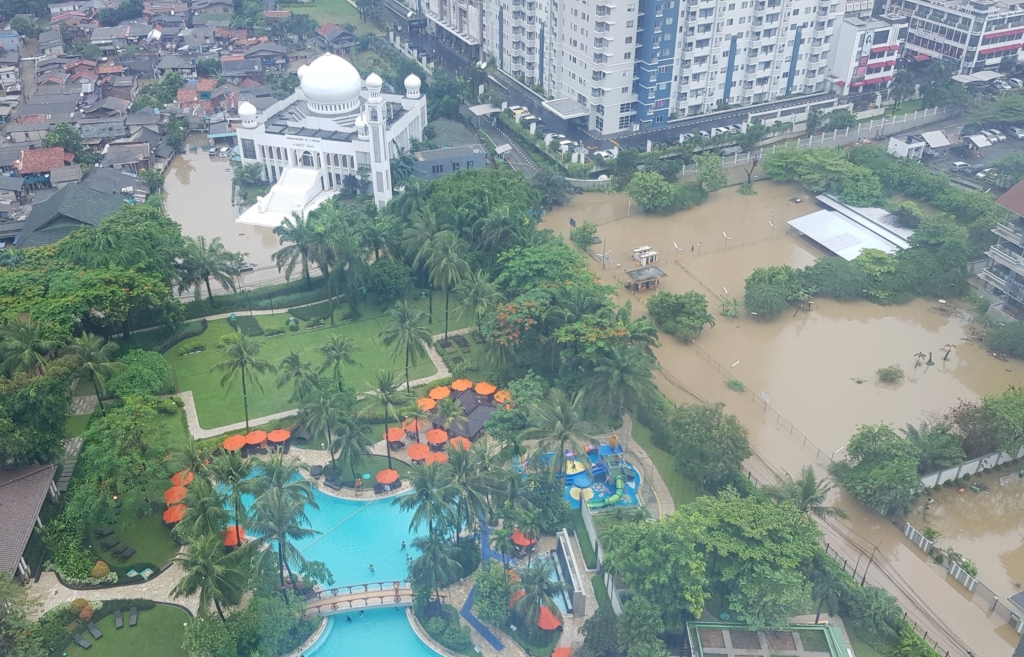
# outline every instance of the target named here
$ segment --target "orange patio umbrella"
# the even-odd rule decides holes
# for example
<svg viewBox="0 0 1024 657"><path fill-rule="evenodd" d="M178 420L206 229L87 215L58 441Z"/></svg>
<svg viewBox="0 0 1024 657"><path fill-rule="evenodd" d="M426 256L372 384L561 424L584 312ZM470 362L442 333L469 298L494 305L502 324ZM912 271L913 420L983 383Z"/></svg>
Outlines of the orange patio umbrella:
<svg viewBox="0 0 1024 657"><path fill-rule="evenodd" d="M555 630L562 625L561 620L546 606L541 606L539 612L537 620L537 626L543 630Z"/></svg>
<svg viewBox="0 0 1024 657"><path fill-rule="evenodd" d="M247 445L257 445L263 443L267 438L267 432L262 430L254 430L245 435L245 441Z"/></svg>
<svg viewBox="0 0 1024 657"><path fill-rule="evenodd" d="M558 647L551 653L550 657L571 657L571 647Z"/></svg>
<svg viewBox="0 0 1024 657"><path fill-rule="evenodd" d="M386 433L381 434L388 442L401 442L405 437L405 430L400 427L389 427Z"/></svg>
<svg viewBox="0 0 1024 657"><path fill-rule="evenodd" d="M223 449L230 452L240 450L246 443L245 435L237 434L223 440L222 445Z"/></svg>
<svg viewBox="0 0 1024 657"><path fill-rule="evenodd" d="M185 504L174 504L165 510L162 515L163 520L168 523L175 523L179 521L183 518L186 508Z"/></svg>
<svg viewBox="0 0 1024 657"><path fill-rule="evenodd" d="M186 486L193 481L194 475L192 471L188 470L183 470L173 475L170 479L173 486Z"/></svg>
<svg viewBox="0 0 1024 657"><path fill-rule="evenodd" d="M448 455L442 452L433 452L428 454L425 458L425 463L429 464L432 463L446 463L448 460Z"/></svg>
<svg viewBox="0 0 1024 657"><path fill-rule="evenodd" d="M267 440L275 443L279 443L287 441L290 437L290 431L283 429L278 429L270 432L267 436Z"/></svg>
<svg viewBox="0 0 1024 657"><path fill-rule="evenodd" d="M499 390L494 394L494 398L495 402L500 403L504 403L508 402L511 398L510 392L507 390Z"/></svg>
<svg viewBox="0 0 1024 657"><path fill-rule="evenodd" d="M424 431L429 425L424 419L408 419L403 423L402 428L404 431L412 433L418 431Z"/></svg>
<svg viewBox="0 0 1024 657"><path fill-rule="evenodd" d="M396 482L399 477L397 470L391 469L386 469L378 472L375 478L378 483L383 484L390 484Z"/></svg>
<svg viewBox="0 0 1024 657"><path fill-rule="evenodd" d="M444 444L448 439L448 433L442 429L431 429L425 433L425 438L428 443L437 445Z"/></svg>
<svg viewBox="0 0 1024 657"><path fill-rule="evenodd" d="M461 436L457 436L450 439L451 446L458 449L467 450L471 449L472 443L466 438Z"/></svg>
<svg viewBox="0 0 1024 657"><path fill-rule="evenodd" d="M511 594L509 600L509 607L513 606L517 600L525 596L525 591L522 589L518 589Z"/></svg>
<svg viewBox="0 0 1024 657"><path fill-rule="evenodd" d="M446 398L450 395L450 389L446 386L439 386L430 390L429 395L430 399L439 400Z"/></svg>
<svg viewBox="0 0 1024 657"><path fill-rule="evenodd" d="M234 525L226 528L222 533L223 544L228 547L234 547L240 545L245 536L244 528Z"/></svg>
<svg viewBox="0 0 1024 657"><path fill-rule="evenodd" d="M173 486L166 489L163 495L166 504L171 505L180 502L187 496L187 489L183 486Z"/></svg>
<svg viewBox="0 0 1024 657"><path fill-rule="evenodd" d="M425 444L421 443L417 443L410 446L407 450L407 454L409 458L415 461L419 461L425 459L429 452L429 447Z"/></svg>
<svg viewBox="0 0 1024 657"><path fill-rule="evenodd" d="M417 406L420 410L427 411L434 409L436 406L436 402L433 398L425 397L417 400Z"/></svg>
<svg viewBox="0 0 1024 657"><path fill-rule="evenodd" d="M468 379L458 379L452 382L451 387L453 390L461 392L469 389L473 386L473 382Z"/></svg>
<svg viewBox="0 0 1024 657"><path fill-rule="evenodd" d="M476 393L484 396L493 394L498 389L494 385L488 382L481 382L477 383L474 389Z"/></svg>
<svg viewBox="0 0 1024 657"><path fill-rule="evenodd" d="M535 541L525 535L517 528L513 532L511 538L514 544L523 547L525 547L533 544Z"/></svg>

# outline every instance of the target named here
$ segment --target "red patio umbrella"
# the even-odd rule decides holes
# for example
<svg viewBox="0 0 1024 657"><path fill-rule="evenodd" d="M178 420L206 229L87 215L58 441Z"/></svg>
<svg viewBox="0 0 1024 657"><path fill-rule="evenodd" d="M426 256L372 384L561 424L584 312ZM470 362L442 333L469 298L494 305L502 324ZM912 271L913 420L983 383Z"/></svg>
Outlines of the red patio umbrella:
<svg viewBox="0 0 1024 657"><path fill-rule="evenodd" d="M290 437L290 431L283 429L278 429L270 432L267 436L267 440L275 443L279 443L287 441Z"/></svg>
<svg viewBox="0 0 1024 657"><path fill-rule="evenodd" d="M451 387L453 390L461 392L469 389L473 386L473 382L468 379L458 379L452 382Z"/></svg>
<svg viewBox="0 0 1024 657"><path fill-rule="evenodd" d="M555 630L563 624L556 614L550 610L547 606L541 606L539 612L537 620L537 626L543 630Z"/></svg>
<svg viewBox="0 0 1024 657"><path fill-rule="evenodd" d="M442 429L432 429L426 432L425 437L426 441L431 444L438 445L444 444L448 439L448 433Z"/></svg>
<svg viewBox="0 0 1024 657"><path fill-rule="evenodd" d="M222 448L230 452L240 450L246 443L245 435L237 434L225 439L222 443Z"/></svg>
<svg viewBox="0 0 1024 657"><path fill-rule="evenodd" d="M405 437L405 430L400 427L389 427L386 433L381 434L388 442L401 442Z"/></svg>
<svg viewBox="0 0 1024 657"><path fill-rule="evenodd" d="M378 483L383 484L391 484L398 480L399 476L398 472L393 469L386 469L378 472L375 478Z"/></svg>
<svg viewBox="0 0 1024 657"><path fill-rule="evenodd" d="M481 382L477 383L474 389L476 393L485 396L493 394L497 389L494 385L488 382Z"/></svg>
<svg viewBox="0 0 1024 657"><path fill-rule="evenodd" d="M263 443L267 438L267 432L260 430L254 430L245 435L245 441L247 445L257 445Z"/></svg>
<svg viewBox="0 0 1024 657"><path fill-rule="evenodd" d="M173 486L186 486L193 481L194 475L192 471L184 470L173 475L170 479Z"/></svg>
<svg viewBox="0 0 1024 657"><path fill-rule="evenodd" d="M571 647L558 647L551 653L550 657L571 657Z"/></svg>
<svg viewBox="0 0 1024 657"><path fill-rule="evenodd" d="M175 523L179 521L183 518L186 508L185 504L174 504L166 509L163 513L162 517L165 522L170 523Z"/></svg>
<svg viewBox="0 0 1024 657"><path fill-rule="evenodd" d="M429 452L429 447L425 444L421 443L417 443L410 446L407 450L407 454L410 459L414 461L420 461L425 459Z"/></svg>
<svg viewBox="0 0 1024 657"><path fill-rule="evenodd" d="M526 547L533 544L535 541L525 535L517 528L513 532L511 538L514 544L522 547Z"/></svg>
<svg viewBox="0 0 1024 657"><path fill-rule="evenodd" d="M228 547L234 547L240 545L245 536L244 528L234 525L228 527L222 531L223 544Z"/></svg>
<svg viewBox="0 0 1024 657"><path fill-rule="evenodd" d="M163 495L165 501L168 505L172 505L182 501L187 496L187 489L183 486L173 486L166 489Z"/></svg>
<svg viewBox="0 0 1024 657"><path fill-rule="evenodd" d="M444 463L448 461L448 455L443 452L430 452L425 458L425 463L429 464L437 462L438 463Z"/></svg>
<svg viewBox="0 0 1024 657"><path fill-rule="evenodd" d="M403 422L402 429L407 432L412 433L425 430L429 425L424 419L410 419Z"/></svg>
<svg viewBox="0 0 1024 657"><path fill-rule="evenodd" d="M429 395L430 399L439 400L446 398L450 395L450 389L446 386L439 386L430 390Z"/></svg>
<svg viewBox="0 0 1024 657"><path fill-rule="evenodd" d="M417 400L417 405L420 410L427 411L434 409L436 406L436 401L429 397L425 397Z"/></svg>
<svg viewBox="0 0 1024 657"><path fill-rule="evenodd" d="M469 450L473 444L466 438L461 436L457 436L450 439L450 445L455 448L465 450Z"/></svg>

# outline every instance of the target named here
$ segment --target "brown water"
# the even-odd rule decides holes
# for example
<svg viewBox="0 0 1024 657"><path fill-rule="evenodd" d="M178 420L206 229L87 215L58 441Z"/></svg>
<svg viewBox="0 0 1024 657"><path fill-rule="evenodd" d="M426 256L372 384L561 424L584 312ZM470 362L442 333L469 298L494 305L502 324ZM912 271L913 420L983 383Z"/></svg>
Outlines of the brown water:
<svg viewBox="0 0 1024 657"><path fill-rule="evenodd" d="M1004 363L988 355L972 338L968 315L951 303L918 300L902 306L884 307L864 302L816 301L811 312L789 312L772 322L756 322L746 316L730 319L718 315L721 298L742 297L743 281L755 267L784 264L802 268L822 255L806 240L786 233L786 221L817 210L800 186L759 181L756 196L741 196L731 187L715 193L704 206L668 216L635 215L626 195L585 194L547 215L545 225L567 236L569 217L597 222L602 243L592 251L609 255L603 268L595 257L592 267L602 281L619 287L620 300L632 299L635 314L644 312L639 299L621 287L622 272L635 266L628 256L632 248L646 244L659 252L659 265L668 275L661 287L674 292L693 290L706 294L717 326L705 330L693 346L664 335L656 354L666 375L655 376L660 387L673 401L691 403L696 398L724 403L748 428L756 454L747 464L754 476L768 483L778 471L794 473L809 462L823 467L844 446L859 425L884 422L899 427L939 416L960 399L973 400L1020 383L1024 369L1018 362ZM878 545L883 571L889 570L888 581L873 571L867 579L890 588L894 578L911 590L900 602L941 618L935 625L949 627L979 655L1004 655L1017 638L1011 629L997 628L978 607L964 598L959 583L950 584L891 523L835 491L834 502L849 510L851 519L825 531L871 552ZM973 514L948 515L947 543L978 563L982 579L994 587L1024 580L1024 522L1005 513ZM901 364L908 376L900 385L878 384L874 371L889 364ZM915 368L915 352L932 353L935 366ZM747 387L742 395L724 387L730 372ZM1001 504L1010 510L1019 499L1013 495ZM947 361L942 361L947 345L954 345ZM857 552L850 547L851 567Z"/></svg>

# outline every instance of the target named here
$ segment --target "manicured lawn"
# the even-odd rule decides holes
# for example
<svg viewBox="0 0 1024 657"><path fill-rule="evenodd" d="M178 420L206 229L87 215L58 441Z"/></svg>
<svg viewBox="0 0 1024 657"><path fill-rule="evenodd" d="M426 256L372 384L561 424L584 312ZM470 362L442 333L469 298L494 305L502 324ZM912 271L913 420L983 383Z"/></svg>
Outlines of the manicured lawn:
<svg viewBox="0 0 1024 657"><path fill-rule="evenodd" d="M72 438L80 436L87 427L90 417L87 415L72 415L67 418L65 425L65 436L68 438Z"/></svg>
<svg viewBox="0 0 1024 657"><path fill-rule="evenodd" d="M861 638L852 623L846 622L845 627L853 650L856 657L884 657L883 653L878 651Z"/></svg>
<svg viewBox="0 0 1024 657"><path fill-rule="evenodd" d="M359 306L364 315L360 320L317 329L305 329L305 321L297 332L287 331L284 335L258 338L263 344L261 356L276 366L293 350L316 367L322 360L317 350L331 335L340 333L351 337L358 349L355 355L357 363L344 369L345 384L359 392L371 389L377 370L387 369L399 372L404 363L391 359L391 349L383 346L377 335L389 322L374 304ZM173 348L166 356L175 369L178 389L193 391L200 423L203 428L212 428L244 420L240 383L236 380L227 391L220 385L221 373L212 370L224 357L215 347L218 339L232 330L226 319L211 322L206 332L194 340L206 344L206 352L180 357ZM251 419L295 408L296 404L288 401L291 394L290 386L280 390L275 386L276 375L263 376L263 390L249 388L249 415ZM275 315L256 317L263 329L286 326L287 312ZM437 370L429 360L423 360L409 370L412 379L433 375ZM435 304L432 331L443 332L443 295L438 295L441 304ZM411 304L426 311L428 301L415 295L410 300ZM453 319L450 323L451 330L466 325L463 319Z"/></svg>
<svg viewBox="0 0 1024 657"><path fill-rule="evenodd" d="M310 15L319 22L330 22L340 25L344 23L349 23L355 26L357 34L372 33L376 34L380 32L378 28L371 23L360 21L357 9L346 0L316 0L316 6L302 7L293 5L288 7L295 13L304 13Z"/></svg>
<svg viewBox="0 0 1024 657"><path fill-rule="evenodd" d="M652 441L650 429L634 420L631 437L644 449L653 462L665 483L677 508L696 499L699 495L695 484L684 477L675 469L673 456L655 445Z"/></svg>
<svg viewBox="0 0 1024 657"><path fill-rule="evenodd" d="M523 631L525 628L517 626L517 630L513 630L508 626L501 628L514 640L518 643L521 648L533 657L548 657L557 645L558 640L561 634L561 630L544 632L538 631L536 635L532 634L528 635Z"/></svg>
<svg viewBox="0 0 1024 657"><path fill-rule="evenodd" d="M73 643L66 648L66 657L123 657L131 655L144 655L148 657L188 657L182 646L185 625L190 619L182 609L157 604L155 608L139 612L137 625L131 628L127 624L127 612L123 612L125 616L125 625L120 629L115 629L113 615L108 615L96 623L103 636L95 641L87 632L82 635L92 642L92 647L87 651Z"/></svg>
<svg viewBox="0 0 1024 657"><path fill-rule="evenodd" d="M102 559L114 570L120 573L122 581L142 581L139 579L127 579L123 574L130 569L141 570L148 566L155 569L160 568L167 564L177 551L178 547L170 538L170 527L163 522L161 513L157 512L143 518L131 518L122 514L118 515L115 523L89 527L89 534L85 542L91 548L97 559ZM99 540L118 539L121 543L113 549L115 550L127 544L137 552L123 564L99 546ZM100 527L115 529L112 534L102 539L97 539L92 531Z"/></svg>
<svg viewBox="0 0 1024 657"><path fill-rule="evenodd" d="M595 574L591 579L592 587L594 591L595 600L598 606L608 608L611 606L610 599L602 574Z"/></svg>
<svg viewBox="0 0 1024 657"><path fill-rule="evenodd" d="M581 511L577 510L571 512L573 524L573 528L576 534L580 548L585 564L588 569L593 569L597 567L596 555L593 548L590 543L589 537L584 522Z"/></svg>
<svg viewBox="0 0 1024 657"><path fill-rule="evenodd" d="M828 653L828 643L823 631L809 630L801 630L799 633L805 651Z"/></svg>

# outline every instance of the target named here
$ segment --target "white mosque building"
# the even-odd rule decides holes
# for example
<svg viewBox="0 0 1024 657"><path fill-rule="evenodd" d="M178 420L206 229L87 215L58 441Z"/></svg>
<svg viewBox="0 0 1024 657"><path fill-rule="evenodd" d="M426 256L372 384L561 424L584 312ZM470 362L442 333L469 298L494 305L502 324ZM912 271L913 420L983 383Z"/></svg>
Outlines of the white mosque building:
<svg viewBox="0 0 1024 657"><path fill-rule="evenodd" d="M381 94L383 80L373 72L363 81L352 64L335 54L326 54L297 70L301 84L291 96L273 105L261 114L250 102L242 103L237 111L241 120L237 135L242 164L260 163L264 179L274 184L269 192L238 217L238 223L275 227L294 212L304 216L342 189L343 177L367 171L377 206L384 206L392 197L390 160L400 149L408 150L411 139L422 140L422 131L427 121L426 97L420 94L421 80L413 74L404 79L405 95Z"/></svg>

